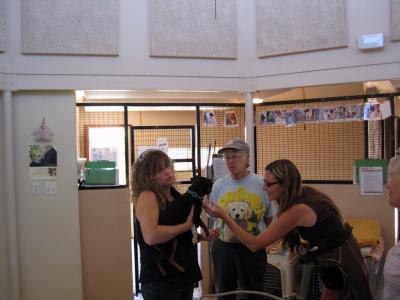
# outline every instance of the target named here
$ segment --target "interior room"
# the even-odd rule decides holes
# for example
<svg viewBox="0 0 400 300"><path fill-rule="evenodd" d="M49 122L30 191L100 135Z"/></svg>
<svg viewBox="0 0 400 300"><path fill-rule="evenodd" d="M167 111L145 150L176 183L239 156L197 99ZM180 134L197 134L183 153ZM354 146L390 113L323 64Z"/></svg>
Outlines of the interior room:
<svg viewBox="0 0 400 300"><path fill-rule="evenodd" d="M399 212L388 204L389 194L384 186L388 161L399 147L400 83L400 1L313 0L299 5L292 1L240 0L137 0L81 0L65 1L0 0L0 121L2 125L0 149L0 266L0 299L15 300L72 300L140 299L138 250L134 238L130 175L132 164L144 150L156 147L168 153L174 160L178 189L184 193L194 175L217 176L212 164L218 162L217 151L231 139L242 138L250 145L250 170L262 176L266 163L283 158L294 160L303 175L304 183L315 187L330 196L353 226L365 221L374 228L373 242L365 244L367 266L372 275L369 284L378 300L382 291L382 269L387 251L395 245L399 237ZM294 277L295 268L283 255L271 254L270 272L265 278L266 290L280 299L320 299L319 280L313 268L304 269L308 282ZM382 168L381 191L374 194L362 194L358 168L371 159ZM195 291L194 300L214 292L208 242L202 242L197 249L203 277ZM379 244L381 252L376 258L371 251ZM373 107L381 107L379 116L372 116Z"/></svg>

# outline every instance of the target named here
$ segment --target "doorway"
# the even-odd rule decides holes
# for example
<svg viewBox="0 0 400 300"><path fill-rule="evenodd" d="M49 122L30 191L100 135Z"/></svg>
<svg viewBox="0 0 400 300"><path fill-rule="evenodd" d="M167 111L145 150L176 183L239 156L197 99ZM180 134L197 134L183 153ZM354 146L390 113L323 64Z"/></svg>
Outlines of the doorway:
<svg viewBox="0 0 400 300"><path fill-rule="evenodd" d="M131 126L131 162L133 163L141 153L148 149L158 149L167 153L174 162L174 166L176 178L176 188L183 193L187 188L190 183L190 179L196 175L196 163L195 126L188 125L186 126ZM132 226L133 230L132 251L133 271L133 292L136 297L141 293L139 281L140 267L140 252L136 238L135 226Z"/></svg>

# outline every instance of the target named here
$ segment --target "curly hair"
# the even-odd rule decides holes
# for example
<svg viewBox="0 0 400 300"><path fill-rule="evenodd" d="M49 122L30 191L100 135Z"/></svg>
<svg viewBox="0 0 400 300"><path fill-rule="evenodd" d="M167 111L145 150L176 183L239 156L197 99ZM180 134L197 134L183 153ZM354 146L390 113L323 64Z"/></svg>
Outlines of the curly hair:
<svg viewBox="0 0 400 300"><path fill-rule="evenodd" d="M173 167L173 163L167 154L160 150L147 150L142 153L134 163L132 168L131 187L131 198L135 209L136 205L137 199L142 192L147 191L152 191L156 196L158 202L161 208L165 207L166 202L166 198L162 192L161 187L153 179L156 174L164 169L164 168Z"/></svg>

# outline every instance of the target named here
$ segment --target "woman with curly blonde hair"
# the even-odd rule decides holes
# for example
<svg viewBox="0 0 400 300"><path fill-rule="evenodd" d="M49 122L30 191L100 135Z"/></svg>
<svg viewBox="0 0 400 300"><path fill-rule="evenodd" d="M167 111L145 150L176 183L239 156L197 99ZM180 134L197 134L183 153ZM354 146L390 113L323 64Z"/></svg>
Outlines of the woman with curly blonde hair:
<svg viewBox="0 0 400 300"><path fill-rule="evenodd" d="M195 249L191 239L191 235L183 234L193 226L193 207L185 222L174 226L162 224L170 224L169 204L182 196L173 186L175 179L172 160L165 153L159 150L148 150L141 154L134 164L131 184L132 188L132 199L134 204L135 226L136 239L140 248L140 257L141 261L140 278L142 294L145 300L192 300L194 285L202 278ZM185 270L178 270L165 260L162 273L157 265L157 261L160 256L160 244L167 243L175 238L179 240L174 256L177 261Z"/></svg>

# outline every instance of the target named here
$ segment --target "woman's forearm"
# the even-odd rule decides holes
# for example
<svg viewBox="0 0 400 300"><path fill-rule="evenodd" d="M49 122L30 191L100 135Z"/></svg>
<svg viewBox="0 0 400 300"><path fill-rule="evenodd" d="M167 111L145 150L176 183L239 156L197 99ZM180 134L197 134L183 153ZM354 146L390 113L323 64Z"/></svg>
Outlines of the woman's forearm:
<svg viewBox="0 0 400 300"><path fill-rule="evenodd" d="M151 246L153 245L162 243L167 242L174 238L180 234L188 230L186 223L182 223L182 224L172 226L166 225L159 225L153 230L152 230L146 234L143 235L144 239L147 244Z"/></svg>

